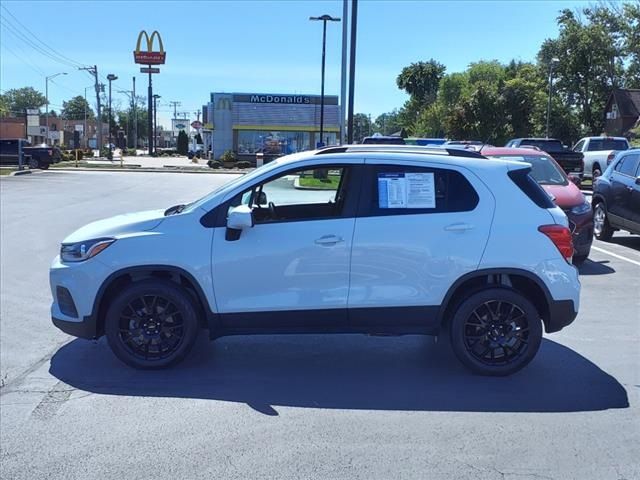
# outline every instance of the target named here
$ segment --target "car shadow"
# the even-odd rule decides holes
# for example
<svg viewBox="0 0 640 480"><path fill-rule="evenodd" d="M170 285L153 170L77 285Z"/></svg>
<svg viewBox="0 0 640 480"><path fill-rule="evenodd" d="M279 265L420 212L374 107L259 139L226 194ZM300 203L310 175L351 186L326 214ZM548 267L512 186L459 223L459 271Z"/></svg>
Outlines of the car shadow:
<svg viewBox="0 0 640 480"><path fill-rule="evenodd" d="M610 262L607 260L599 261L595 261L590 259L586 259L578 268L579 274L582 275L603 275L608 274L615 273L615 269L606 265Z"/></svg>
<svg viewBox="0 0 640 480"><path fill-rule="evenodd" d="M640 236L635 235L623 236L618 236L614 235L607 243L611 243L616 244L630 248L640 252Z"/></svg>
<svg viewBox="0 0 640 480"><path fill-rule="evenodd" d="M629 407L626 391L617 380L574 351L555 342L544 339L537 356L527 368L509 377L496 378L473 375L459 364L448 345L434 342L428 337L412 336L385 338L356 335L323 336L319 335L229 337L218 339L212 344L200 337L188 359L172 369L157 371L139 371L126 366L116 359L103 339L96 343L77 339L60 348L51 359L50 373L61 381L81 390L100 394L205 399L245 403L254 409L268 415L277 415L276 406L347 409L488 412L569 412L602 410Z"/></svg>

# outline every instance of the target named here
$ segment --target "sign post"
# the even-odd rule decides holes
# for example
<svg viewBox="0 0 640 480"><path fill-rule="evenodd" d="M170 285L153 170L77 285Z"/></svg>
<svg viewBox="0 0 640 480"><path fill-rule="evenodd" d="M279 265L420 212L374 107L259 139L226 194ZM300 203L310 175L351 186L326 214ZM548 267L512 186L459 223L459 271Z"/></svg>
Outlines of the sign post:
<svg viewBox="0 0 640 480"><path fill-rule="evenodd" d="M154 30L150 37L144 29L139 34L137 41L136 49L134 52L134 63L146 65L148 68L141 68L141 73L148 73L149 77L148 92L148 120L149 156L153 155L154 149L153 122L153 99L152 74L159 73L159 68L152 68L153 65L160 65L165 63L166 53L164 50L163 43L159 33ZM141 51L141 43L144 36L147 46L147 51ZM159 49L158 51L153 51L153 42L157 36Z"/></svg>

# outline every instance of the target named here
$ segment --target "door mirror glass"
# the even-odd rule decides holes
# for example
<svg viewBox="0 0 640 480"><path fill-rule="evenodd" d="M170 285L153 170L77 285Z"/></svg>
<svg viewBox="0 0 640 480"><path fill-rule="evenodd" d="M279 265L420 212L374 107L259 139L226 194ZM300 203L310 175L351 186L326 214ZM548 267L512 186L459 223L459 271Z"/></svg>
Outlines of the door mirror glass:
<svg viewBox="0 0 640 480"><path fill-rule="evenodd" d="M246 205L241 205L232 209L229 213L227 220L227 227L231 229L237 230L241 230L253 227L254 224L252 211L250 207Z"/></svg>
<svg viewBox="0 0 640 480"><path fill-rule="evenodd" d="M637 176L635 183L636 185L640 185L640 175L638 178Z"/></svg>

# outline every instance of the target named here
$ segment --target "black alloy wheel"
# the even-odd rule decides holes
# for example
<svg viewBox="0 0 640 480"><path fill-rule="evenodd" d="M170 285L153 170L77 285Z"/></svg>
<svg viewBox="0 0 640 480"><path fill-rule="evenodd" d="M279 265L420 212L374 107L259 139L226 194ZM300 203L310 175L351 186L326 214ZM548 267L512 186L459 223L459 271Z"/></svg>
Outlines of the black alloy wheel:
<svg viewBox="0 0 640 480"><path fill-rule="evenodd" d="M179 286L169 281L159 280L146 280L131 285L112 302L106 316L106 333L110 346L118 358L129 365L138 368L163 368L176 363L182 359L192 347L197 335L198 325L196 312L189 294Z"/></svg>
<svg viewBox="0 0 640 480"><path fill-rule="evenodd" d="M540 345L542 336L542 322L534 305L517 292L506 288L491 288L472 295L459 306L454 315L451 325L451 340L454 351L463 364L476 373L495 376L508 375L521 369L533 359Z"/></svg>

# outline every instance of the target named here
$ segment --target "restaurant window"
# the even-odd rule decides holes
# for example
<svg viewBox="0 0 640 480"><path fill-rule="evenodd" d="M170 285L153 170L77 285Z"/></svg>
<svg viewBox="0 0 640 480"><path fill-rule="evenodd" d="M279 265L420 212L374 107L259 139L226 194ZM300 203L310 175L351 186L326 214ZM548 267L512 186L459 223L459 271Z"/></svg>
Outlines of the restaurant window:
<svg viewBox="0 0 640 480"><path fill-rule="evenodd" d="M311 149L310 136L310 132L294 131L272 131L250 130L238 130L238 147L237 149L239 154L252 154L260 152L269 155L285 155Z"/></svg>

